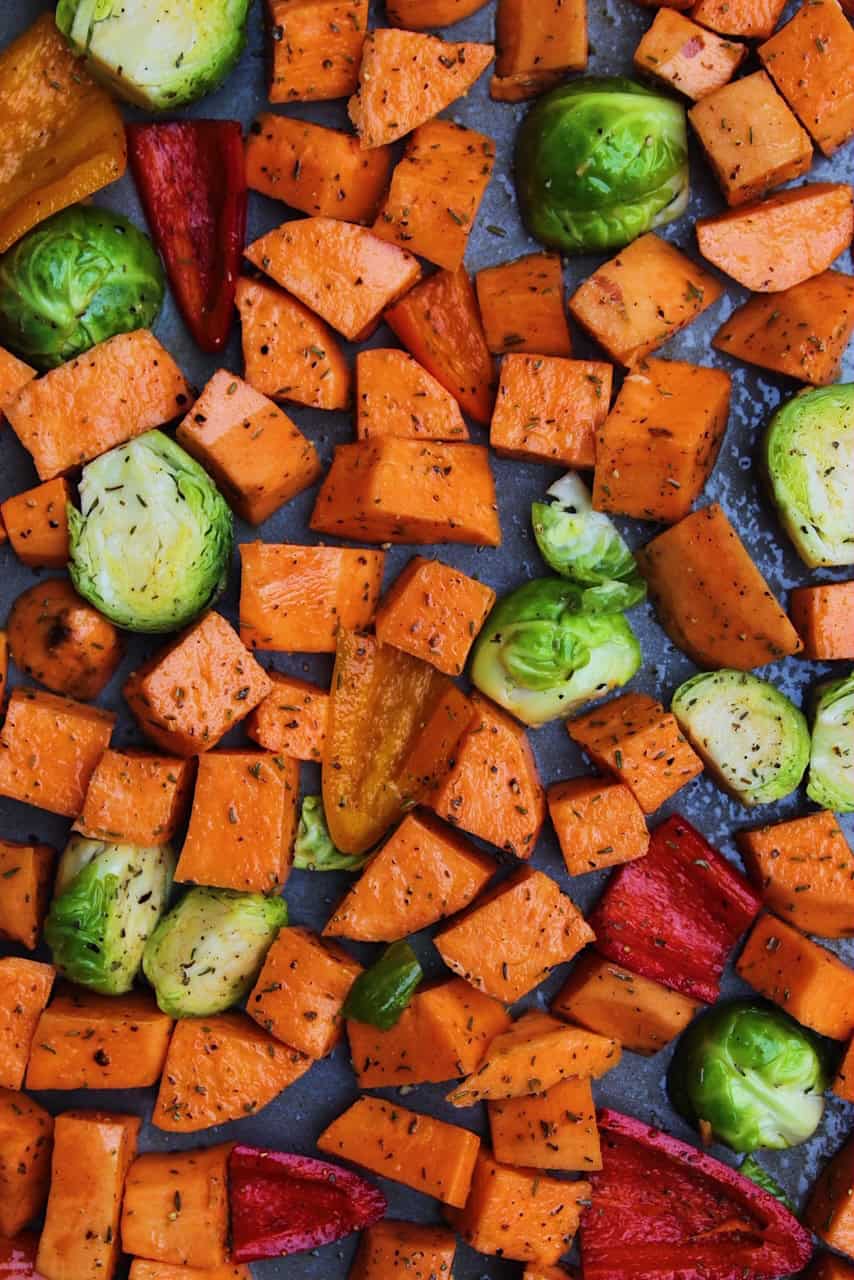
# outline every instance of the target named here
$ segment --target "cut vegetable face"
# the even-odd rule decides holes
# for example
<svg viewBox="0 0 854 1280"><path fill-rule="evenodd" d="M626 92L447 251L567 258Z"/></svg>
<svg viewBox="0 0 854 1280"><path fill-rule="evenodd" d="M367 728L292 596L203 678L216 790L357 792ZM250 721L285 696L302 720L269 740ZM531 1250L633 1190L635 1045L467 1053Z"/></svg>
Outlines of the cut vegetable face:
<svg viewBox="0 0 854 1280"><path fill-rule="evenodd" d="M805 717L784 694L767 681L746 672L724 669L711 673L701 673L677 688L670 707L686 736L722 787L746 806L770 803L789 795L799 785L809 759L810 739Z"/></svg>
<svg viewBox="0 0 854 1280"><path fill-rule="evenodd" d="M365 864L367 856L343 854L335 848L330 836L320 795L308 795L303 798L294 849L293 868L310 871L359 871Z"/></svg>
<svg viewBox="0 0 854 1280"><path fill-rule="evenodd" d="M843 679L818 685L814 703L811 749L807 793L814 802L837 813L854 812L854 674Z"/></svg>
<svg viewBox="0 0 854 1280"><path fill-rule="evenodd" d="M180 629L211 604L224 588L232 544L232 516L228 506L205 471L188 454L164 434L154 430L104 455L85 467L79 486L81 510L69 507L71 539L70 573L77 591L120 627L139 632L165 632Z"/></svg>

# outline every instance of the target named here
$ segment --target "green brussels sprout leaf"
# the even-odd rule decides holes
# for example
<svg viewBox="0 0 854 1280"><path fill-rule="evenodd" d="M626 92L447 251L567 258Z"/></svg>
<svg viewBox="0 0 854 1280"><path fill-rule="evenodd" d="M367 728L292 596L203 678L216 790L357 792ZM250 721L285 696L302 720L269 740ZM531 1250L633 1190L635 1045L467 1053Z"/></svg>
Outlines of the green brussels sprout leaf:
<svg viewBox="0 0 854 1280"><path fill-rule="evenodd" d="M303 798L294 849L293 867L297 869L321 872L343 871L358 872L365 866L371 855L350 855L340 852L332 842L326 821L321 795L310 795Z"/></svg>
<svg viewBox="0 0 854 1280"><path fill-rule="evenodd" d="M350 990L343 1007L344 1017L372 1025L384 1031L390 1030L396 1025L412 998L423 976L422 968L411 946L406 941L398 941L391 944L376 963L359 975Z"/></svg>
<svg viewBox="0 0 854 1280"><path fill-rule="evenodd" d="M762 1167L752 1154L745 1157L739 1168L741 1175L751 1181L778 1200L792 1213L797 1213L794 1206L784 1191L769 1172Z"/></svg>
<svg viewBox="0 0 854 1280"><path fill-rule="evenodd" d="M816 690L813 706L813 722L808 784L807 789L808 795L816 804L839 813L854 812L854 673L842 679L819 685Z"/></svg>

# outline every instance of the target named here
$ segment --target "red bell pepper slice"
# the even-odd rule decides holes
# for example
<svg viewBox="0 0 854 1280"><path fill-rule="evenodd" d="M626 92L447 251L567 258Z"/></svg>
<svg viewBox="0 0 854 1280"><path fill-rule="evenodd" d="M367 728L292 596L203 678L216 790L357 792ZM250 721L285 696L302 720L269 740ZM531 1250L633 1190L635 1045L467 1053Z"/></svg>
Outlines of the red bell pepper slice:
<svg viewBox="0 0 854 1280"><path fill-rule="evenodd" d="M589 919L598 950L609 959L688 996L710 1004L719 997L721 976L734 946L758 914L762 902L742 874L718 852L682 816L675 815L653 830L648 855L616 871Z"/></svg>
<svg viewBox="0 0 854 1280"><path fill-rule="evenodd" d="M384 1195L360 1176L339 1166L304 1156L241 1145L237 1145L229 1156L229 1194L232 1234L232 1253L235 1261L242 1263L306 1251L334 1241L379 1221L385 1213L388 1204Z"/></svg>
<svg viewBox="0 0 854 1280"><path fill-rule="evenodd" d="M768 1280L801 1271L812 1255L812 1237L775 1197L712 1157L640 1121L609 1109L599 1113L603 1169L590 1175L592 1185L591 1204L581 1220L581 1253L585 1280Z"/></svg>
<svg viewBox="0 0 854 1280"><path fill-rule="evenodd" d="M0 1280L44 1280L37 1271L35 1265L38 1246L38 1237L30 1232L22 1232L13 1238L0 1237Z"/></svg>
<svg viewBox="0 0 854 1280"><path fill-rule="evenodd" d="M205 351L218 352L227 341L245 240L247 197L242 129L237 121L191 120L177 122L134 124L127 126L130 162L149 225L160 250L178 305L197 344Z"/></svg>

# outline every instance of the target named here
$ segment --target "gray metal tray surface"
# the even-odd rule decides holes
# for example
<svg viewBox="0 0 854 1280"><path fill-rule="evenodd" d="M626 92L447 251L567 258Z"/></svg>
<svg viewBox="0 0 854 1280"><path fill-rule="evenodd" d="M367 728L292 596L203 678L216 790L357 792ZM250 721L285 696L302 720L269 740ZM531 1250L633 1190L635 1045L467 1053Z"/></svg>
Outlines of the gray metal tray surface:
<svg viewBox="0 0 854 1280"><path fill-rule="evenodd" d="M848 577L844 571L809 572L794 553L761 487L757 454L762 428L776 406L798 387L712 351L710 338L746 293L727 279L725 293L699 320L661 349L663 355L726 368L733 376L733 407L720 459L701 501L721 501L775 593L784 598L793 586ZM140 1150L185 1149L233 1139L311 1154L320 1131L355 1099L358 1092L344 1043L258 1115L197 1134L171 1135L144 1124ZM492 103L485 74L470 94L444 113L497 139L497 165L469 244L466 262L470 272L537 250L520 223L512 182L512 142L526 106ZM440 558L482 578L500 593L545 572L530 529L530 506L561 473L561 469L493 458L504 544L498 550L442 545L434 550ZM238 67L221 89L182 115L239 119L246 129L258 111L270 109L338 127L347 127L345 101L271 108L266 96L266 52L262 0L253 0L248 43ZM738 862L733 838L737 830L809 811L804 789L776 805L750 811L731 801L704 775L655 815L655 823L677 809L726 855ZM648 1060L627 1052L619 1066L594 1087L597 1101L659 1125L683 1139L697 1140L668 1103L664 1085L670 1050ZM624 0L588 0L591 41L590 72L632 74L632 53L655 12ZM811 1142L785 1153L759 1153L763 1163L800 1205L820 1166L854 1126L854 1109L829 1094L825 1121ZM643 647L644 665L631 685L669 702L672 691L696 669L659 628L649 604L634 608L630 619ZM237 321L222 359L206 356L195 346L169 297L154 330L194 384L200 388L217 367L243 372ZM355 1236L320 1250L252 1266L259 1280L344 1280L355 1249ZM293 922L319 930L351 880L348 875L293 872L285 892ZM688 213L662 233L696 259L693 220L725 207L720 191L693 137L691 149L692 194ZM257 531L237 520L235 541L318 542L307 528L316 488L289 502ZM589 770L560 722L530 734L545 785ZM68 834L67 822L0 797L0 837L44 840L61 849ZM75 1106L110 1108L150 1118L154 1091L102 1092L37 1094L54 1114ZM586 911L600 895L607 872L569 879L548 823L533 858ZM98 702L120 712L114 742L120 746L141 741L119 693L127 673L163 640L130 635L125 662ZM314 442L327 466L335 445L354 438L350 415L288 406L288 412ZM840 665L788 659L761 671L803 706L814 683L848 670ZM38 482L30 460L6 424L0 431L0 500ZM443 1101L449 1086L420 1086L406 1095L405 1104L487 1134L485 1108L457 1111ZM460 1242L455 1267L456 1280L503 1280L522 1275L522 1265L479 1255ZM391 1217L429 1222L441 1219L436 1201L382 1179ZM0 48L29 26L39 13L56 7L47 0L7 0L0 8ZM5 547L0 552L0 620L35 576ZM248 240L297 215L284 204L250 193ZM263 654L267 666L328 683L332 659L288 654ZM95 202L121 211L145 226L132 179L127 177L98 194ZM443 33L447 38L493 41L494 3ZM831 161L816 154L809 180L851 180L851 143ZM567 259L564 272L568 296L607 255ZM545 1006L568 975L564 965L517 1007ZM444 970L427 930L412 940L429 978ZM217 607L234 622L238 616L239 570L236 550L228 588ZM619 521L632 547L644 544L659 530L647 522ZM385 583L391 582L413 553L412 547L394 547L388 552ZM578 329L573 332L574 355L602 358ZM303 792L319 791L318 767L303 765ZM400 345L383 325L368 345ZM730 969L724 983L725 995L747 990ZM830 944L854 965L854 941ZM848 350L841 381L854 379L854 350ZM384 26L383 4L372 0L372 26ZM353 953L363 961L379 954L377 947L353 946ZM716 1157L736 1163L726 1148L714 1147ZM487 433L475 425L471 438L483 442ZM851 272L848 253L836 265ZM380 1090L379 1095L400 1098L399 1090ZM144 118L129 107L126 118ZM22 681L13 669L11 685Z"/></svg>

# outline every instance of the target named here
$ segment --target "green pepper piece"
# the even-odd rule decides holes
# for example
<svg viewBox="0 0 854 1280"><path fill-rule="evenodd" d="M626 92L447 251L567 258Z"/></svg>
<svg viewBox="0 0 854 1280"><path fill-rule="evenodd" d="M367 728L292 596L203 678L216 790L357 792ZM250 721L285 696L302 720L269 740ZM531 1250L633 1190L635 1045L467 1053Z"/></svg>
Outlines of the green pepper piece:
<svg viewBox="0 0 854 1280"><path fill-rule="evenodd" d="M376 963L360 975L351 988L343 1008L344 1016L388 1031L396 1025L424 975L415 953L406 941L398 941L390 945Z"/></svg>

